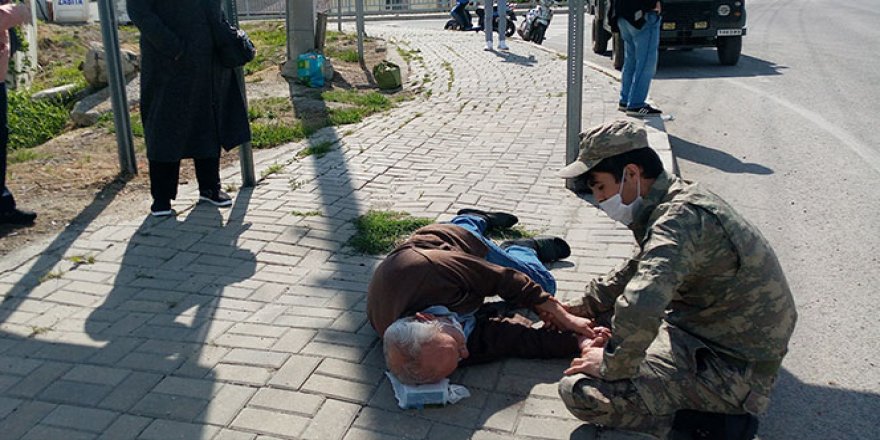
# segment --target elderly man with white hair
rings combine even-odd
[[[556,290],[555,280],[544,264],[568,257],[571,253],[568,244],[559,237],[543,236],[507,241],[497,245],[484,235],[488,228],[511,227],[517,222],[517,217],[506,213],[464,209],[449,223],[429,225],[415,232],[408,240],[391,252],[375,271],[368,290],[367,313],[372,326],[382,336],[388,368],[403,384],[434,383],[448,376],[459,366],[486,362],[505,357],[547,358],[568,357],[607,339],[607,330],[593,327],[592,321],[569,314],[552,296]],[[512,317],[497,316],[494,305],[484,305],[486,298],[497,295],[513,307],[531,308],[545,316],[555,328],[567,330],[562,332],[547,327],[533,328],[530,321],[520,315]]]

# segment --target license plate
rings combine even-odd
[[[717,36],[738,36],[742,35],[742,29],[719,29],[717,32]]]

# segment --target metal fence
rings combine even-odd
[[[447,14],[455,4],[455,0],[364,0],[364,15],[407,14],[432,13],[442,12]],[[237,7],[240,20],[256,19],[284,18],[287,0],[237,0]],[[338,15],[340,9],[343,16],[350,17],[355,16],[355,0],[318,0],[319,9],[329,8],[328,15],[332,17]],[[535,0],[508,0],[509,3],[518,3],[516,10],[522,10],[527,9],[534,5]],[[557,6],[568,5],[566,0],[557,0]],[[321,7],[322,4],[327,6]]]

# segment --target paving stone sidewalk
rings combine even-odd
[[[552,267],[564,299],[577,295],[589,279],[606,272],[632,252],[631,236],[565,188],[553,173],[565,163],[565,60],[561,56],[513,39],[510,53],[482,51],[482,35],[370,27],[370,31],[412,54],[408,87],[425,87],[431,93],[355,126],[327,129],[309,141],[257,153],[258,174],[276,163],[283,169],[262,179],[256,188],[239,191],[230,210],[197,204],[195,187],[173,205],[182,215],[164,220],[149,218],[139,206],[127,220],[100,217],[84,228],[69,230],[41,249],[18,253],[0,265],[0,292],[6,296],[0,307],[0,437],[7,439],[377,439],[610,439],[637,438],[629,434],[597,431],[570,416],[557,396],[556,385],[568,361],[509,360],[458,371],[452,381],[468,386],[473,396],[453,406],[415,411],[398,410],[383,370],[381,347],[365,316],[365,290],[378,258],[354,254],[344,245],[354,231],[350,220],[372,209],[403,211],[440,220],[448,219],[461,207],[514,211],[529,230],[562,235],[573,245],[573,257]],[[611,78],[585,68],[584,127],[616,117],[616,84]],[[322,157],[295,158],[298,150],[329,140],[337,147]],[[224,182],[237,182],[237,169],[224,170]]]

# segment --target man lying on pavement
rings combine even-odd
[[[518,220],[513,214],[464,209],[449,223],[429,225],[416,231],[408,240],[391,252],[377,268],[369,285],[367,297],[367,314],[372,326],[382,338],[389,371],[403,384],[435,383],[447,377],[459,366],[486,362],[505,357],[548,358],[571,357],[592,346],[601,346],[608,337],[607,329],[594,327],[592,321],[569,314],[552,296],[556,290],[555,280],[544,264],[568,257],[571,249],[562,238],[546,236],[506,241],[499,246],[484,235],[488,228],[512,227]],[[513,306],[532,308],[544,314],[561,332],[547,328],[533,329],[529,320],[521,316],[510,318],[497,317],[484,305],[485,299],[497,295]]]

